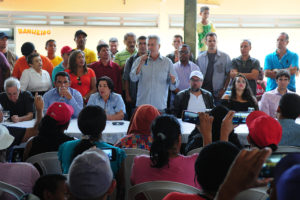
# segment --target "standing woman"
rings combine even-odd
[[[27,58],[27,62],[30,67],[29,69],[24,70],[20,78],[21,90],[26,91],[30,91],[34,96],[37,91],[40,95],[42,95],[46,92],[52,88],[52,83],[48,72],[47,71],[42,69],[43,64],[40,55],[37,53],[31,53]]]
[[[222,98],[222,104],[228,108],[228,109],[233,110],[238,112],[241,111],[248,111],[248,108],[251,107],[255,109],[255,110],[259,110],[258,105],[256,99],[251,90],[248,82],[244,75],[238,74],[233,80],[232,86],[231,93],[230,95],[224,95]]]
[[[91,69],[87,67],[85,59],[85,56],[83,52],[79,50],[77,50],[71,53],[69,60],[69,69],[64,70],[69,73],[71,80],[71,87],[79,91],[81,94],[85,103],[87,103],[90,96],[92,94],[96,92],[96,81],[95,72]]]

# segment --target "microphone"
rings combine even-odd
[[[148,66],[147,65],[147,64],[149,57],[151,53],[151,51],[149,49],[147,52],[147,58],[148,56],[147,60],[146,60],[144,65]]]

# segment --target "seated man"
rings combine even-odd
[[[98,149],[91,149],[93,150],[88,150],[81,154],[76,157],[71,164],[68,177],[68,181],[67,185],[71,194],[71,199],[77,200],[88,199],[93,199],[106,200],[109,195],[113,192],[116,185],[116,181],[114,180],[112,171],[110,167],[110,162],[108,157],[102,150]]]
[[[205,109],[210,109],[214,107],[213,98],[211,93],[201,88],[203,81],[203,76],[201,72],[199,71],[192,71],[190,75],[190,88],[182,91],[178,93],[175,97],[174,104],[174,108],[173,112],[175,116],[180,118],[183,110],[186,110],[194,112],[205,112]]]
[[[33,97],[30,92],[26,91],[21,91],[20,88],[20,81],[15,78],[11,77],[11,78],[6,79],[4,83],[4,88],[5,92],[1,93],[0,96],[0,103],[3,108],[3,110],[7,110],[10,111],[10,115],[11,121],[16,123],[18,122],[31,120],[33,117],[33,101],[34,101]]]
[[[43,97],[45,104],[44,108],[44,112],[45,114],[47,110],[50,105],[55,102],[63,102],[73,107],[74,111],[73,118],[76,118],[83,107],[83,99],[80,93],[76,90],[70,87],[70,77],[68,73],[63,71],[62,72],[58,72],[55,76],[55,80],[54,84],[55,88],[52,89],[45,93]]]
[[[277,111],[278,115],[278,120],[282,127],[282,137],[280,142],[279,145],[290,146],[300,146],[300,142],[299,138],[300,132],[299,133],[300,128],[299,124],[295,123],[296,118],[299,117],[300,113],[300,96],[294,93],[287,93],[281,97]]]
[[[262,97],[260,106],[260,110],[264,112],[274,118],[276,117],[276,113],[278,106],[279,102],[281,98],[284,94],[292,92],[293,91],[288,90],[287,87],[289,85],[290,79],[290,75],[288,71],[286,70],[279,70],[277,74],[276,75],[276,83],[278,86],[277,88],[268,92],[265,92]]]

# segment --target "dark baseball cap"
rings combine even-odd
[[[77,32],[76,30],[75,37],[75,38],[79,36],[80,35],[85,35],[86,38],[87,36],[87,34],[82,30],[78,30]]]
[[[7,34],[4,32],[0,32],[0,39],[5,38],[3,37],[9,38]]]

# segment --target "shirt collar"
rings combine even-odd
[[[178,62],[181,68],[182,67],[191,66],[190,61],[187,62],[189,63],[185,66],[182,64],[180,60]]]
[[[110,59],[107,65],[105,65],[101,62],[101,58],[99,61],[101,66],[107,67],[111,67],[112,69],[112,61]]]

